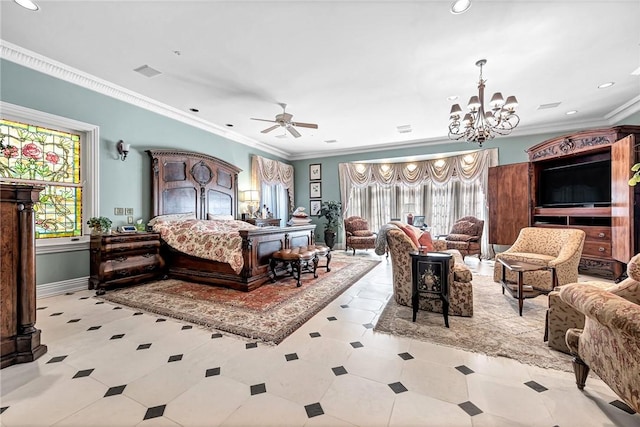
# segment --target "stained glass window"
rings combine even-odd
[[[45,185],[45,189],[41,192],[39,201],[35,206],[36,238],[74,237],[82,235],[82,185],[80,173],[80,161],[81,135],[8,120],[0,119],[0,179],[3,181]]]

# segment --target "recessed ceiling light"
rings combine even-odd
[[[571,110],[569,111],[568,111],[564,114],[569,115],[573,115],[579,112],[576,110]]]
[[[234,125],[229,123],[228,123],[224,126],[230,127],[234,127]]]
[[[199,109],[195,108],[190,108],[189,110],[192,112],[196,113],[199,112]]]
[[[451,8],[450,10],[452,14],[461,14],[467,11],[471,6],[471,0],[457,0],[452,3]]]
[[[616,83],[614,82],[607,82],[602,84],[601,84],[597,87],[600,89],[602,89],[610,87],[614,85]]]
[[[447,100],[450,101],[454,101],[458,99],[459,97],[457,95],[454,95],[447,97]]]
[[[33,11],[35,11],[39,10],[39,6],[34,2],[30,0],[14,0],[14,2],[26,9]]]

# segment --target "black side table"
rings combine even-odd
[[[452,255],[447,253],[435,252],[411,252],[410,255],[412,259],[412,296],[413,322],[415,322],[419,306],[419,300],[420,296],[428,298],[441,298],[443,305],[443,311],[445,326],[449,327],[448,317],[449,305],[449,265]]]

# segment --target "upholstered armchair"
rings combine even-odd
[[[566,342],[573,357],[573,365],[578,388],[583,390],[590,369],[594,371],[623,401],[636,411],[640,413],[640,305],[613,293],[591,285],[580,283],[574,283],[560,288],[560,299],[574,308],[585,316],[584,329],[568,329],[566,336]],[[638,291],[635,295],[637,301]]]
[[[478,258],[481,259],[481,241],[484,225],[484,221],[472,216],[466,216],[456,221],[448,235],[442,235],[437,237],[444,237],[447,245],[447,249],[458,249],[463,258],[468,255],[478,255]]]
[[[550,268],[546,270],[542,270],[525,272],[523,276],[524,285],[530,285],[534,289],[546,293],[550,292],[554,287],[576,282],[578,278],[578,265],[581,256],[585,238],[585,232],[578,229],[560,228],[526,227],[521,230],[517,239],[509,249],[495,256],[494,281],[499,282],[502,276],[502,265],[498,260],[502,259],[517,262],[525,262]],[[506,269],[506,280],[517,283],[517,273]]]
[[[367,220],[358,216],[351,216],[344,220],[346,239],[345,251],[351,248],[355,256],[355,249],[374,249],[376,246],[376,233],[370,230]]]
[[[410,252],[419,250],[412,240],[403,230],[399,229],[388,229],[386,235],[387,243],[391,256],[393,279],[393,293],[395,301],[399,304],[412,307],[412,269]],[[446,250],[446,243],[442,240],[433,240],[434,251],[447,252],[453,255],[450,267],[453,280],[449,280],[450,285],[449,302],[449,315],[471,317],[473,313],[472,273],[465,264],[458,250]],[[441,299],[419,299],[419,309],[442,314],[443,307]],[[414,228],[416,233],[422,232]]]

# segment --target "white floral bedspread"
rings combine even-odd
[[[161,234],[161,238],[172,248],[183,253],[201,258],[228,263],[237,274],[243,269],[242,240],[237,230],[254,229],[259,228],[244,221],[186,220],[179,221],[159,221],[154,224],[153,229]]]

